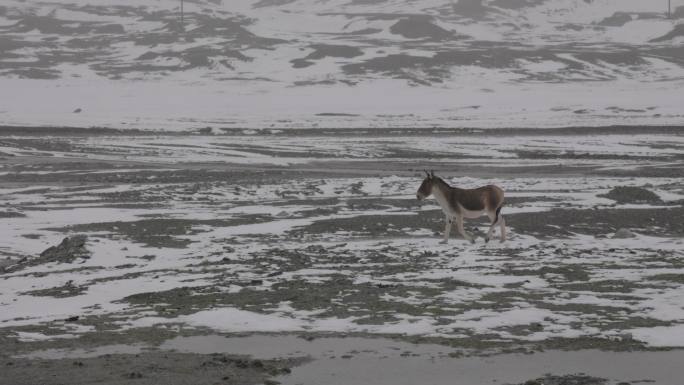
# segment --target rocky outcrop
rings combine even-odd
[[[85,245],[87,238],[85,235],[76,235],[76,236],[64,238],[60,244],[56,246],[53,246],[43,251],[39,256],[43,263],[53,262],[62,263],[70,263],[79,258],[83,258],[85,259],[90,258],[90,254]]]
[[[36,258],[25,257],[17,260],[13,260],[7,259],[0,262],[0,273],[9,273],[21,270],[31,266],[36,266],[48,263],[72,263],[78,259],[82,260],[89,259],[92,254],[87,250],[86,245],[87,237],[84,235],[75,235],[75,236],[64,238],[60,244],[50,247],[45,250]]]

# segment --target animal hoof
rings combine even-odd
[[[443,240],[438,243],[442,244],[447,244],[448,241],[447,240]]]
[[[488,238],[490,237],[487,237],[484,239],[485,243],[488,243],[490,239]]]
[[[475,244],[475,240],[472,238],[471,237],[470,242],[471,244]]]

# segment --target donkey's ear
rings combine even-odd
[[[433,178],[435,177],[434,170],[431,170],[429,175],[431,175],[429,176]]]
[[[425,172],[427,177],[430,178],[431,177],[430,173],[426,170],[423,171]]]

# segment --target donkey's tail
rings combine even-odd
[[[492,221],[492,226],[498,222],[500,218],[500,212],[503,206],[503,204],[496,209],[495,216],[495,218],[493,222]]]

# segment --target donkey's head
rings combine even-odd
[[[417,200],[421,200],[425,199],[431,195],[434,183],[437,179],[434,174],[434,171],[429,172],[425,171],[426,175],[425,179],[424,179],[419,188],[416,194]]]

